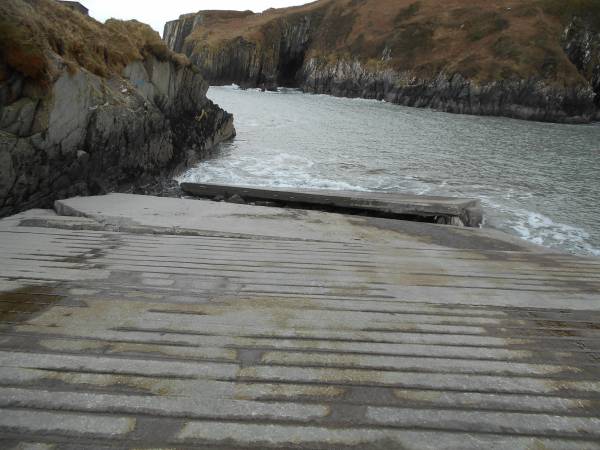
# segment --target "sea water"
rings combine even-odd
[[[282,89],[277,92],[264,92],[228,87],[211,87],[207,96],[234,115],[237,138],[220,146],[213,156],[187,171],[179,180],[259,186],[290,187],[392,192],[480,198],[484,207],[485,219],[484,226],[500,229],[535,243],[577,254],[600,256],[600,124],[584,125],[569,125],[523,121],[504,118],[448,114],[427,109],[409,108],[377,101],[305,94],[295,90]]]

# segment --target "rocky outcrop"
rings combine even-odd
[[[421,78],[411,71],[401,72],[389,69],[373,70],[366,67],[358,60],[340,60],[333,63],[311,58],[303,65],[300,76],[302,89],[307,92],[331,94],[335,96],[370,98],[411,107],[426,107],[447,112],[466,114],[504,116],[528,120],[577,123],[590,122],[596,115],[597,109],[594,103],[595,95],[589,86],[575,86],[568,89],[547,84],[537,77],[523,80],[503,80],[486,83],[478,83],[468,79],[459,73],[446,73],[442,72],[431,78]]]
[[[164,38],[170,47],[184,52],[212,84],[238,84],[243,87],[274,89],[279,86],[298,87],[307,92],[330,94],[338,96],[372,98],[409,106],[428,107],[449,112],[505,116],[531,120],[582,123],[600,119],[600,93],[598,89],[597,36],[589,27],[570,25],[566,28],[561,18],[543,10],[534,1],[516,2],[509,0],[485,3],[468,8],[449,5],[441,15],[434,0],[386,2],[379,0],[335,0],[315,2],[304,6],[231,18],[213,11],[183,16],[165,27]],[[372,11],[379,11],[380,15],[374,18]]]
[[[596,94],[595,101],[596,105],[600,108],[600,31],[590,21],[580,17],[575,17],[566,28],[563,34],[563,47],[570,60],[578,69],[590,82],[592,88]]]
[[[43,83],[27,76],[8,63],[8,56],[1,61],[0,96],[0,217],[29,208],[49,206],[56,198],[102,193],[144,175],[166,175],[188,158],[202,153],[216,144],[234,135],[233,117],[206,98],[208,86],[197,69],[186,61],[168,54],[145,52],[143,56],[127,62],[118,73],[101,76],[46,48],[48,78]]]
[[[190,35],[193,29],[202,24],[203,16],[199,14],[199,15],[190,14],[181,16],[179,20],[171,21],[167,22],[165,25],[164,35],[166,43],[170,49],[176,52],[181,53],[183,49],[185,38]]]
[[[172,50],[185,53],[198,68],[207,80],[216,81],[220,84],[237,83],[244,87],[261,87],[267,89],[274,89],[278,86],[298,85],[297,75],[309,46],[312,31],[319,20],[319,15],[294,14],[273,22],[263,31],[270,36],[268,45],[259,45],[254,40],[239,36],[229,41],[223,42],[221,46],[195,46],[195,40],[190,38],[193,31],[206,26],[211,27],[229,20],[239,21],[255,16],[251,11],[208,11],[195,14],[181,16],[179,20],[167,22],[164,32],[164,40]]]

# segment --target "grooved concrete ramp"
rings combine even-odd
[[[126,195],[62,200],[54,211],[33,210],[0,222],[0,448],[9,448],[396,449],[450,448],[461,449],[600,448],[600,261],[549,252],[494,232],[421,223],[244,205]]]
[[[298,189],[258,188],[230,185],[190,183],[181,183],[180,188],[188,194],[206,198],[221,198],[226,199],[236,195],[247,201],[261,201],[272,202],[278,205],[289,205],[300,208],[305,207],[364,215],[370,215],[401,218],[416,218],[447,223],[459,223],[456,219],[460,219],[460,223],[472,227],[478,227],[482,222],[483,216],[479,200],[475,199],[432,196],[423,196],[393,193]]]

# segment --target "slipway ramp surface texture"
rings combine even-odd
[[[59,201],[57,211],[35,210],[0,220],[0,448],[126,448],[457,449],[600,449],[600,260],[554,253],[491,231],[327,213],[211,202],[115,194]]]

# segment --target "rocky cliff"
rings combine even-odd
[[[207,84],[199,72],[184,56],[172,53],[150,27],[136,22],[109,21],[101,24],[51,0],[7,0],[0,8],[0,216],[33,207],[46,206],[58,198],[104,192],[143,175],[165,175],[188,157],[201,153],[234,134],[232,116],[206,99]]]
[[[404,105],[428,107],[451,112],[506,116],[535,120],[579,123],[600,119],[599,101],[597,25],[588,18],[600,10],[598,2],[587,0],[504,0],[492,2],[484,0],[445,0],[442,8],[437,0],[322,0],[299,7],[266,11],[261,14],[207,11],[187,15],[166,24],[164,38],[172,50],[184,52],[212,84],[236,83],[244,87],[258,87],[273,89],[279,86],[298,87],[308,92],[379,99]]]
[[[565,29],[563,35],[563,47],[570,60],[577,68],[580,73],[589,81],[591,86],[596,94],[595,101],[596,106],[600,108],[600,26],[594,24],[594,21],[581,17],[574,17]]]

